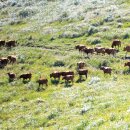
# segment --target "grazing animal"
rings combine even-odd
[[[31,80],[32,76],[32,74],[31,73],[28,73],[20,75],[19,79],[20,78],[21,79],[22,77],[23,80],[27,80],[27,79]]]
[[[94,49],[92,48],[85,48],[81,50],[88,55],[89,54],[93,54],[94,53]]]
[[[79,76],[85,75],[87,79],[88,71],[87,69],[79,69],[78,72]]]
[[[37,83],[39,83],[39,88],[40,86],[40,85],[44,85],[44,83],[47,87],[48,85],[48,80],[45,78],[39,78],[41,79],[37,80]]]
[[[5,41],[3,40],[4,41],[0,40],[0,47],[5,46]]]
[[[54,77],[52,78],[56,79],[57,77],[60,81],[61,74],[62,76],[61,72],[56,71],[50,74],[50,78]]]
[[[61,74],[63,77],[69,75],[74,75],[74,72],[72,71],[64,71],[66,72],[61,72]]]
[[[16,77],[16,74],[12,73],[7,73],[9,78],[9,81],[13,81]]]
[[[105,53],[108,53],[106,54],[111,55],[111,53],[114,57],[116,54],[117,50],[114,48],[105,48]]]
[[[73,84],[74,79],[74,75],[65,75],[67,76],[63,76],[62,80],[66,80],[64,81],[68,83],[70,80]]]
[[[118,46],[118,50],[120,46],[121,48],[121,41],[117,39],[113,41],[111,47],[113,48],[117,46]]]
[[[85,48],[87,47],[84,45],[76,45],[75,48],[76,49],[80,50],[78,51],[80,52]]]
[[[126,57],[128,52],[130,52],[130,45],[129,45],[125,47],[124,46],[124,51],[126,51],[126,53],[125,57]]]
[[[9,41],[7,42],[6,43],[6,47],[9,48],[17,46],[16,45],[16,41]]]
[[[124,66],[128,66],[130,70],[130,61],[129,61],[125,63]]]
[[[104,74],[110,74],[111,76],[112,69],[109,67],[102,66],[101,65],[100,70],[103,70]]]
[[[7,57],[9,61],[9,63],[15,64],[13,63],[16,63],[16,56],[9,56]]]
[[[97,55],[101,53],[102,54],[104,55],[105,53],[105,48],[101,47],[97,47],[96,46],[95,51],[97,54]]]
[[[85,62],[80,61],[80,62],[77,63],[77,68],[79,69],[83,69],[85,66]]]
[[[0,61],[0,67],[2,67],[2,68],[8,64],[8,59],[6,58],[1,58]]]

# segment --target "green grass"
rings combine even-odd
[[[39,129],[41,126],[45,129],[55,129],[67,127],[69,129],[83,129],[89,127],[92,129],[105,129],[106,127],[109,129],[114,129],[116,122],[124,122],[129,126],[129,114],[126,113],[129,108],[129,89],[130,91],[129,82],[129,75],[119,74],[123,71],[128,69],[123,67],[124,62],[119,56],[123,54],[122,50],[117,56],[118,58],[111,57],[107,56],[101,56],[93,55],[91,59],[87,59],[76,51],[74,50],[65,52],[62,48],[46,50],[43,50],[39,48],[23,47],[20,46],[10,51],[3,49],[0,54],[2,56],[6,56],[10,54],[16,54],[18,57],[18,64],[13,65],[9,65],[3,69],[0,70],[1,72],[0,82],[2,85],[0,93],[1,112],[0,117],[2,121],[2,129]],[[52,71],[57,70],[61,71],[66,70],[72,70],[76,72],[76,63],[80,60],[86,61],[86,65],[89,71],[88,79],[81,83],[76,83],[76,80],[78,80],[78,76],[76,74],[74,86],[67,88],[66,87],[62,80],[58,85],[52,84],[49,78],[49,75]],[[8,71],[15,72],[18,76],[22,73],[32,71],[33,75],[31,82],[24,84],[18,79],[12,83],[8,83],[8,79],[6,74]],[[37,92],[36,90],[38,86],[36,82],[40,75],[41,75],[49,79],[49,86],[45,91]],[[113,76],[104,76],[103,72],[99,69],[99,65],[105,62],[114,69],[112,75]],[[54,63],[58,60],[64,61],[65,66],[61,67],[53,67]],[[81,112],[84,106],[84,105],[89,106],[89,110],[82,115]],[[92,82],[92,77],[97,77],[100,79],[97,83]],[[66,46],[66,44],[62,44],[63,48],[68,49],[68,50],[73,48],[70,46]],[[40,103],[36,103],[38,99]],[[14,121],[17,125],[13,125]],[[123,123],[120,127],[124,127]],[[116,75],[116,71],[118,71]]]

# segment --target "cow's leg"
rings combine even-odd
[[[127,50],[125,56],[126,59],[127,54]]]
[[[86,75],[86,80],[87,78],[87,73]]]

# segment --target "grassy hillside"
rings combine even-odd
[[[4,47],[0,48],[0,57],[6,57],[9,55],[17,55],[17,64],[11,65],[12,64],[7,65],[4,69],[0,69],[0,129],[3,130],[50,130],[115,130],[130,130],[130,100],[129,102],[130,94],[130,72],[127,67],[124,67],[124,63],[128,60],[124,60],[125,53],[123,47],[130,44],[130,21],[129,8],[130,4],[129,0],[122,0],[116,1],[108,0],[104,1],[76,0],[68,1],[70,0],[48,0],[44,1],[40,0],[21,1],[17,0],[7,0],[0,3],[0,40],[17,40],[19,44],[15,48],[8,50]],[[116,56],[116,57],[105,55],[106,56],[98,55],[93,55],[87,58],[74,49],[75,45],[79,44],[83,44],[89,47],[94,47],[98,45],[106,47],[110,47],[113,39],[119,38],[123,42],[122,46]],[[68,86],[61,80],[57,83],[49,78],[49,74],[54,71],[63,71],[65,70],[73,70],[75,73],[75,81],[73,85]],[[9,83],[8,81],[7,72],[14,72],[18,76],[23,73],[30,72],[33,74],[31,81],[27,83],[23,83],[18,77],[14,82]],[[78,61],[84,61],[89,72],[87,80],[84,77],[82,82],[78,82],[79,78],[76,71],[76,66]],[[38,85],[36,81],[40,76],[48,78],[49,82],[49,86],[44,90],[37,92]],[[113,70],[111,76],[102,74],[104,73],[98,68],[103,64],[110,66]]]

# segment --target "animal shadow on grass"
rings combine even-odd
[[[85,59],[90,59],[90,57],[89,56],[85,56]]]
[[[7,51],[11,51],[13,49],[9,47],[6,48]]]
[[[31,81],[29,80],[23,80],[22,82],[25,84],[29,83]]]
[[[81,83],[85,81],[85,79],[84,79],[80,76],[76,82],[77,83]]]
[[[127,75],[130,74],[130,69],[123,71],[123,74]]]
[[[51,80],[51,83],[55,85],[58,85],[59,84],[59,80],[53,80],[55,79]]]
[[[36,90],[38,92],[45,91],[46,89],[46,87],[40,86],[38,86]]]
[[[3,86],[4,84],[4,82],[0,81],[0,86]]]
[[[67,88],[74,86],[73,85],[73,83],[67,82],[65,82],[64,87]]]
[[[10,83],[14,81],[13,79],[8,79],[9,84]]]
[[[125,56],[126,61],[127,60],[130,60],[130,56]]]
[[[0,69],[4,69],[6,67],[3,65],[4,66],[0,65]]]
[[[124,56],[126,57],[121,57],[122,60],[130,60],[130,56]]]

